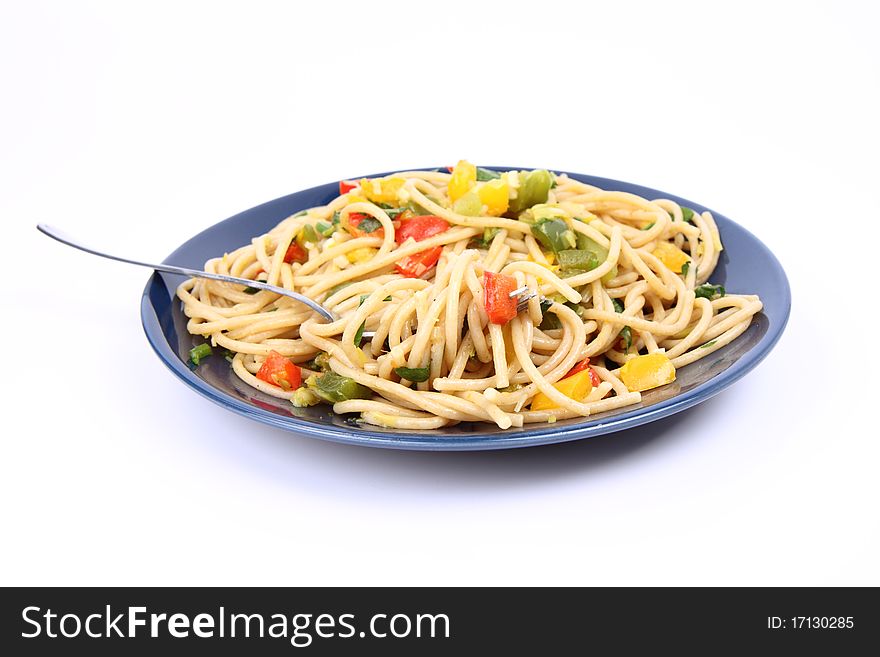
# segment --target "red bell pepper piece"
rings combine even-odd
[[[287,391],[299,388],[302,382],[302,378],[301,369],[287,358],[273,350],[269,354],[256,375],[258,379],[279,387]]]
[[[294,262],[305,263],[308,259],[308,255],[303,247],[295,241],[292,241],[287,250],[284,258],[284,262],[289,264]]]
[[[588,368],[590,371],[591,386],[596,387],[601,383],[601,380],[596,372],[593,368],[589,368],[590,358],[588,357],[575,365],[562,379],[568,378]]]
[[[395,239],[398,244],[401,244],[411,237],[416,241],[421,241],[444,232],[450,228],[449,223],[439,217],[432,215],[414,216],[402,222],[400,228],[395,234]]]
[[[395,233],[396,243],[401,244],[411,237],[414,241],[421,241],[446,231],[449,227],[449,223],[439,217],[431,215],[421,215],[412,217],[401,222],[400,227]],[[396,271],[406,277],[417,278],[423,275],[438,262],[442,251],[442,246],[437,246],[403,258],[396,264]]]
[[[517,288],[516,280],[511,276],[485,271],[484,276],[484,304],[490,322],[503,325],[513,319],[517,314],[517,304],[519,300],[515,297],[511,298],[509,294]]]

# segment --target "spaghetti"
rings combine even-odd
[[[763,304],[755,295],[726,294],[723,287],[708,283],[723,248],[711,213],[697,212],[666,199],[648,200],[629,193],[603,190],[545,170],[496,172],[477,168],[463,160],[450,171],[409,171],[382,178],[340,183],[340,194],[327,205],[299,212],[240,248],[205,263],[206,271],[265,281],[310,296],[339,317],[330,323],[294,300],[265,291],[201,279],[190,279],[178,287],[190,331],[231,352],[232,369],[243,381],[269,395],[290,400],[296,407],[331,402],[336,413],[359,413],[362,422],[386,427],[426,430],[466,421],[490,422],[504,428],[594,414],[640,402],[642,391],[672,382],[676,370],[723,347],[744,332]]]

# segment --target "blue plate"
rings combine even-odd
[[[502,430],[484,423],[464,423],[447,428],[421,432],[378,428],[355,423],[356,416],[339,416],[323,405],[299,410],[287,402],[262,394],[240,381],[222,357],[210,357],[194,370],[187,366],[188,352],[198,342],[186,330],[187,319],[173,293],[182,278],[156,272],[147,283],[141,303],[142,321],[148,340],[163,362],[187,385],[210,400],[241,415],[286,430],[326,440],[377,447],[422,450],[486,450],[540,445],[581,439],[629,428],[666,417],[695,405],[722,391],[756,366],[779,340],[790,312],[790,288],[779,261],[756,237],[729,219],[713,211],[725,249],[710,281],[723,284],[729,292],[759,294],[765,307],[743,335],[710,356],[680,369],[675,383],[644,393],[640,404],[586,418]],[[207,260],[249,242],[252,237],[266,232],[282,219],[302,209],[326,204],[338,195],[338,182],[333,182],[270,201],[218,223],[181,245],[164,262],[201,269]],[[611,179],[568,173],[571,178],[608,190],[627,191],[650,199],[668,198],[699,211],[708,210],[704,206],[664,192]],[[499,170],[523,169],[527,167],[492,167]]]

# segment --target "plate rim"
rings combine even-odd
[[[773,252],[747,228],[720,213],[710,210],[713,215],[733,224],[761,249],[781,287],[782,302],[781,319],[777,326],[771,325],[758,342],[727,369],[690,390],[654,404],[619,414],[597,424],[575,424],[568,426],[537,425],[528,433],[509,434],[500,429],[496,432],[452,437],[443,434],[428,439],[423,432],[412,434],[397,434],[370,427],[353,431],[334,425],[321,425],[293,416],[281,416],[238,399],[216,388],[194,374],[171,348],[167,341],[150,298],[150,292],[155,283],[166,284],[160,273],[154,272],[147,281],[141,297],[141,318],[143,330],[153,350],[164,364],[189,387],[212,402],[239,415],[280,429],[331,442],[383,448],[425,451],[481,451],[553,444],[599,436],[646,424],[675,414],[709,399],[736,382],[762,362],[779,341],[789,321],[791,305],[791,288],[783,267]],[[709,210],[705,206],[663,191],[624,181],[585,174],[550,170],[580,179],[587,178],[598,187],[613,186],[644,190],[655,198],[667,198],[696,209]],[[178,246],[163,262],[169,262],[177,252],[219,226],[242,215],[282,202],[293,195],[318,189],[337,182],[332,181],[293,192],[237,213],[204,229]],[[420,167],[355,177],[378,177],[401,171],[433,170],[439,167]],[[528,168],[487,166],[483,168],[503,171]]]

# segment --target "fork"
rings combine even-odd
[[[165,264],[157,264],[144,262],[106,253],[87,246],[67,235],[55,228],[46,224],[38,224],[37,229],[46,235],[66,245],[91,254],[109,259],[140,266],[163,272],[185,276],[194,277],[231,283],[268,291],[291,298],[306,305],[328,321],[335,321],[339,319],[336,315],[319,303],[308,297],[299,293],[266,283],[258,281]],[[509,293],[509,298],[518,298],[517,313],[522,312],[527,306],[528,301],[535,296],[536,292],[531,292],[526,285]],[[372,338],[376,332],[369,331],[362,334],[364,338]]]
[[[509,293],[509,298],[518,298],[516,309],[517,314],[524,311],[527,307],[528,301],[537,296],[536,292],[531,291],[529,287],[524,286],[514,290]]]

